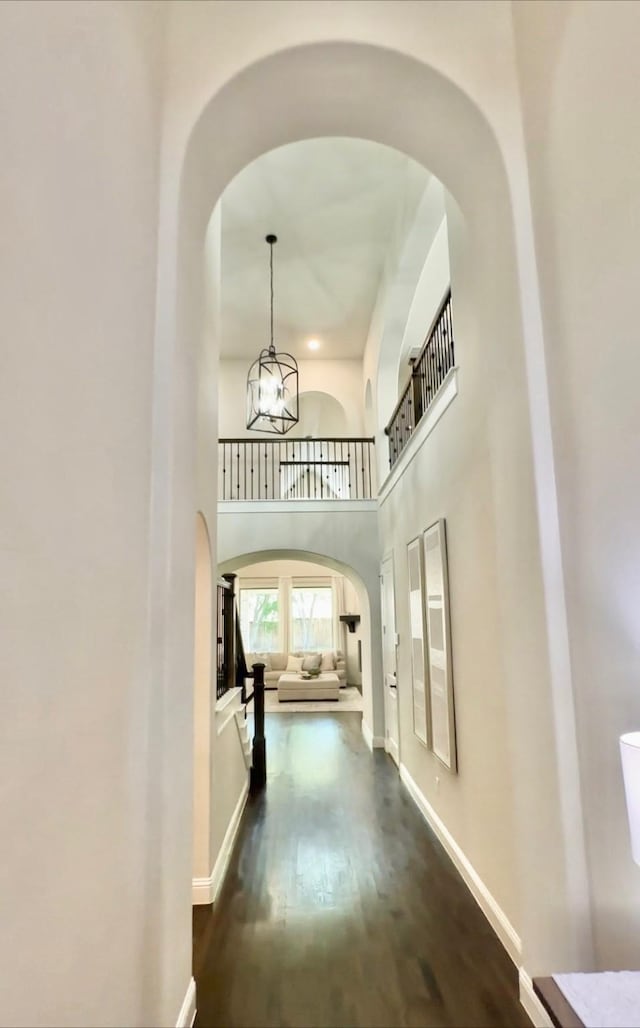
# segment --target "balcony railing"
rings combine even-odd
[[[219,440],[219,467],[218,498],[223,501],[366,500],[375,496],[375,459],[373,438],[316,438],[262,440],[225,438]]]
[[[233,687],[239,687],[241,702],[244,707],[244,717],[246,722],[248,704],[253,701],[254,736],[251,747],[250,786],[253,793],[266,786],[266,742],[264,732],[264,663],[253,664],[251,670],[247,668],[235,594],[235,574],[228,573],[217,581],[216,627],[217,631],[216,642],[216,699],[221,700]],[[252,694],[247,693],[246,686],[248,679],[253,681]]]
[[[421,419],[428,409],[449,371],[454,365],[454,341],[451,302],[451,292],[449,291],[440,308],[418,357],[413,364],[411,377],[394,410],[385,432],[389,438],[389,456],[391,469],[395,465]]]

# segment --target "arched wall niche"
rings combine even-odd
[[[487,412],[494,497],[504,665],[509,682],[512,780],[521,865],[523,958],[532,973],[550,964],[588,967],[591,941],[584,839],[574,828],[582,823],[565,613],[546,376],[526,177],[517,159],[510,158],[511,189],[496,134],[478,105],[450,78],[407,53],[386,48],[382,29],[378,45],[342,41],[295,45],[248,64],[213,91],[201,93],[202,109],[187,140],[178,188],[166,187],[161,206],[156,401],[152,511],[156,566],[176,571],[170,581],[181,582],[181,568],[188,566],[194,490],[193,423],[197,346],[204,322],[203,253],[207,222],[225,186],[244,165],[277,146],[308,138],[345,135],[368,139],[401,150],[433,172],[455,199],[463,215],[467,245],[461,267],[452,262],[452,290],[458,273],[467,275],[467,308],[457,307],[458,325],[464,324],[464,351],[457,356],[466,369],[479,360],[488,385]],[[569,893],[568,924],[550,934],[538,900],[551,884],[557,894]],[[181,592],[174,587],[158,617],[168,624],[182,617]],[[552,785],[543,791],[536,778],[540,751],[545,753]],[[553,851],[542,870],[534,860],[542,839]],[[539,667],[523,665],[522,652],[536,654]],[[377,355],[364,376],[376,381]],[[162,503],[170,474],[171,503]],[[172,649],[167,651],[168,675],[172,675]],[[525,620],[517,613],[525,606],[531,615]]]
[[[291,433],[289,437],[310,435],[317,437],[342,437],[348,435],[349,421],[345,407],[331,394],[317,390],[308,390],[300,393],[299,400],[299,421]]]

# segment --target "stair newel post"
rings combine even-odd
[[[223,609],[224,621],[224,665],[226,690],[230,689],[236,686],[236,636],[235,613],[235,591],[234,584],[236,575],[230,573],[222,576],[228,585],[224,592],[224,605]]]
[[[263,788],[266,784],[266,742],[264,732],[264,675],[265,667],[264,663],[257,663],[253,665],[254,683],[254,727],[253,750],[253,761],[251,771],[251,788],[253,792]]]

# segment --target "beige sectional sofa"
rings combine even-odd
[[[286,670],[289,654],[285,653],[272,653],[266,654],[246,653],[245,658],[249,670],[253,663],[261,662],[265,664],[265,688],[277,688],[280,677]],[[331,671],[337,675],[341,687],[346,685],[346,665],[343,652],[338,650],[336,651],[328,651],[323,654],[313,653],[304,654],[299,651],[291,655],[303,659],[303,670],[307,670],[312,658],[316,658],[317,667],[317,657],[321,657],[321,670],[327,672]],[[334,666],[328,666],[330,662]]]

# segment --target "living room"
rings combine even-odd
[[[306,712],[316,706],[320,709],[362,710],[362,639],[360,617],[360,603],[357,590],[347,576],[319,564],[300,560],[268,560],[245,566],[239,571],[235,587],[247,665],[259,661],[265,664],[266,710],[294,712],[299,704]]]

